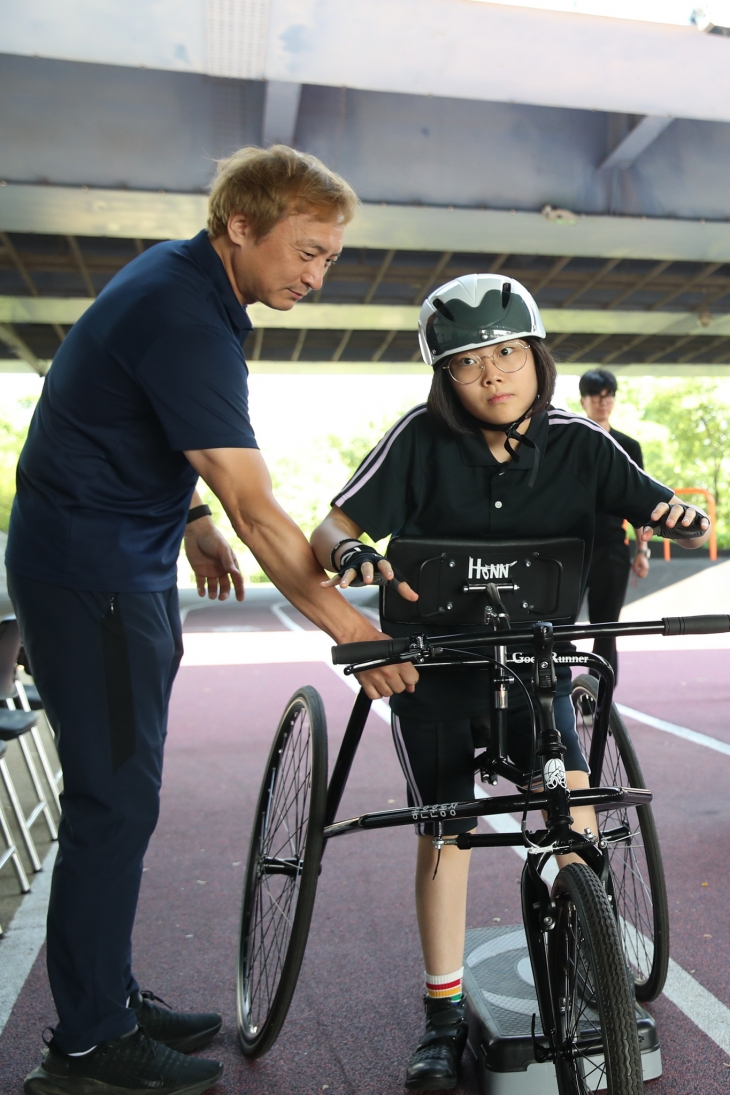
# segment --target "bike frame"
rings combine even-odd
[[[608,873],[607,848],[612,839],[625,839],[626,833],[580,834],[571,829],[570,806],[592,806],[597,810],[614,808],[616,804],[645,805],[653,799],[650,790],[596,786],[602,766],[614,685],[614,672],[604,660],[592,654],[557,654],[560,663],[594,668],[599,676],[599,698],[595,714],[590,757],[591,787],[569,792],[562,757],[565,751],[555,724],[553,706],[556,684],[554,642],[584,639],[604,634],[622,635],[664,633],[665,622],[583,625],[534,624],[530,629],[512,630],[495,620],[495,631],[487,635],[462,634],[428,640],[415,635],[409,650],[400,656],[347,667],[346,673],[409,660],[423,668],[438,665],[491,666],[492,692],[490,741],[482,758],[485,770],[494,783],[497,775],[527,783],[531,778],[506,760],[508,649],[515,646],[532,646],[533,705],[538,729],[536,756],[542,768],[543,790],[467,801],[372,812],[341,821],[335,819],[372,703],[361,689],[352,710],[328,786],[324,831],[325,841],[352,832],[428,822],[434,823],[436,848],[449,844],[462,848],[523,846],[528,853],[521,880],[521,898],[524,924],[544,1036],[533,1036],[536,1061],[553,1060],[561,1050],[556,1041],[559,1028],[551,991],[546,940],[556,921],[554,901],[541,873],[552,855],[576,852],[605,883]],[[528,811],[544,811],[547,826],[539,831],[500,834],[466,833],[444,838],[441,827],[446,820]],[[495,656],[440,660],[450,650],[478,649],[486,646],[495,647]]]

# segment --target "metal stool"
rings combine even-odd
[[[13,841],[4,811],[0,803],[0,833],[4,840],[6,847],[4,851],[0,853],[0,870],[10,861],[14,867],[22,893],[27,893],[30,889],[29,882]],[[12,783],[4,756],[7,748],[5,742],[0,739],[0,772],[7,787],[8,783]],[[0,936],[3,929],[0,925]]]
[[[39,728],[36,724],[30,731],[33,738],[43,771],[54,802],[60,817],[61,807],[59,792],[59,786],[62,780],[62,771],[59,766],[55,772],[40,734]],[[36,711],[44,714],[43,704],[35,685],[23,683],[16,675],[15,682],[16,693],[12,701],[6,701],[8,706],[27,712]],[[54,729],[48,724],[52,734]]]
[[[38,749],[39,736],[36,727],[40,713],[16,709],[14,699],[16,692],[15,672],[21,641],[17,620],[13,617],[7,617],[0,622],[0,698],[5,700],[6,710],[0,709],[0,740],[7,742],[17,739],[37,799],[30,813],[26,818],[6,766],[0,768],[16,819],[35,872],[41,869],[41,863],[30,830],[33,824],[42,816],[47,826],[51,840],[57,840],[58,833],[45,796],[31,751],[24,737],[35,729],[34,741]],[[40,743],[39,757],[45,752]]]

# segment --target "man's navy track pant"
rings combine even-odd
[[[64,588],[8,573],[8,584],[34,680],[58,744],[64,779],[58,855],[53,876],[48,917],[47,956],[49,979],[59,1018],[54,1038],[66,1053],[83,1052],[103,1040],[118,1038],[135,1028],[135,1013],[126,1007],[129,994],[138,987],[132,972],[131,940],[145,852],[157,821],[169,695],[183,650],[177,588],[151,593],[88,592]]]

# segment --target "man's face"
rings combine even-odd
[[[599,395],[588,395],[581,398],[581,404],[589,419],[601,425],[607,425],[615,404],[615,395],[605,388]]]
[[[265,237],[256,239],[243,216],[233,217],[229,223],[228,237],[233,245],[231,259],[233,280],[244,305],[259,301],[276,310],[289,310],[308,293],[321,287],[327,269],[338,257],[342,249],[344,227],[340,219],[322,220],[312,213],[295,213],[284,216]]]

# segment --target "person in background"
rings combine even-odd
[[[622,520],[612,514],[598,513],[596,519],[592,559],[588,578],[587,593],[589,619],[591,623],[617,621],[624,602],[630,571],[643,580],[649,572],[650,546],[636,537],[637,549],[632,559]],[[638,441],[610,426],[610,417],[614,409],[617,386],[616,376],[608,369],[596,368],[586,372],[580,377],[579,386],[582,406],[588,418],[609,433],[639,468],[644,468],[641,448]],[[609,661],[618,679],[618,663],[615,636],[606,636],[594,639],[594,653]]]

